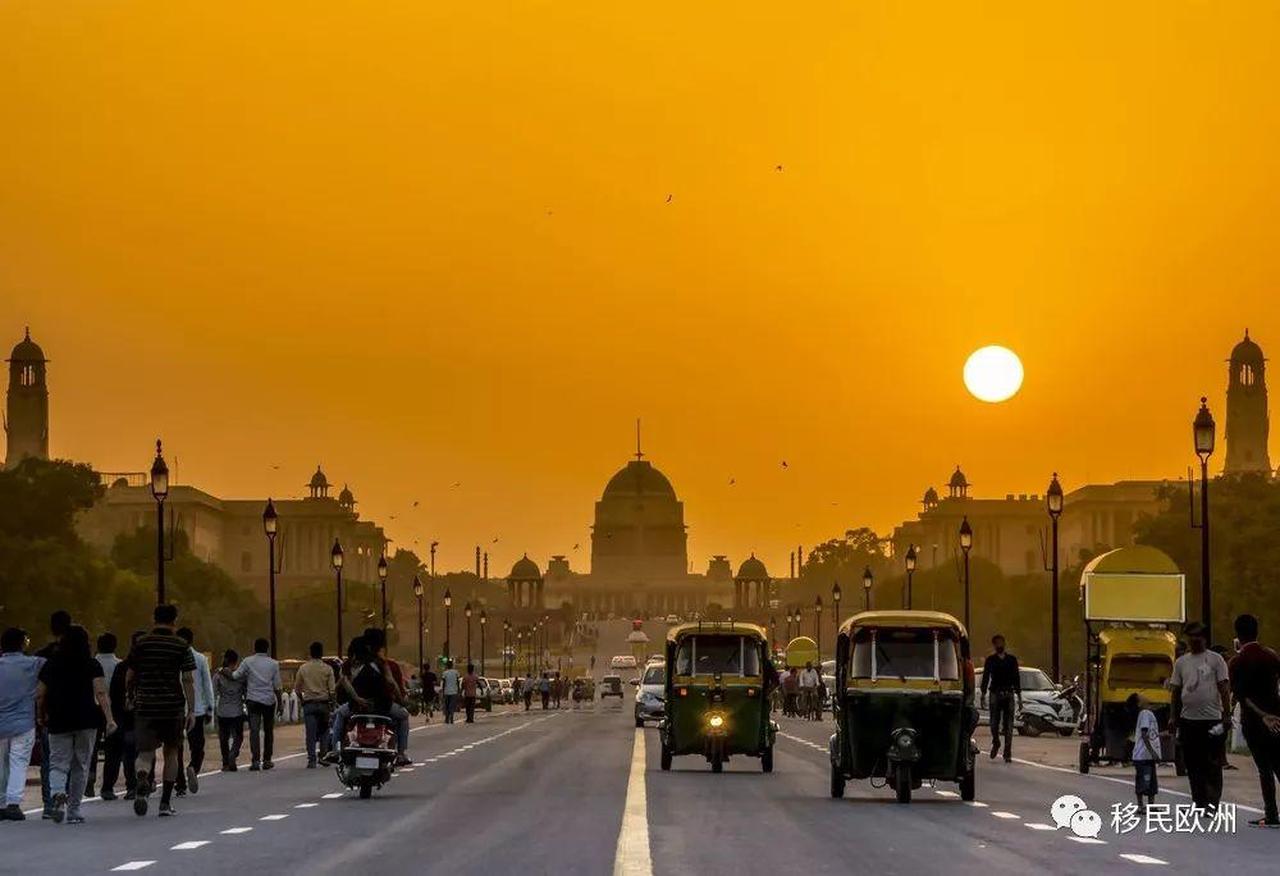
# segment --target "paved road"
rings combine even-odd
[[[949,785],[921,789],[910,806],[897,805],[886,790],[851,781],[844,800],[830,800],[826,745],[832,724],[782,719],[774,774],[763,775],[755,759],[735,758],[719,776],[697,758],[678,758],[671,773],[660,772],[656,730],[634,728],[630,698],[580,711],[500,708],[466,724],[415,726],[411,751],[416,763],[365,802],[343,791],[330,770],[305,770],[302,757],[285,753],[272,773],[209,774],[197,794],[178,801],[179,817],[138,819],[126,802],[85,804],[86,825],[72,826],[34,820],[0,824],[0,874],[73,874],[136,870],[152,874],[363,873],[374,864],[383,872],[614,874],[894,873],[1126,873],[1166,869],[1205,874],[1272,872],[1280,849],[1280,831],[1259,831],[1244,824],[1255,813],[1241,808],[1236,835],[1116,834],[1110,826],[1111,804],[1129,802],[1129,780],[1031,763],[979,762],[977,804],[964,804]],[[1085,843],[1053,827],[1048,807],[1066,793],[1078,794],[1105,819],[1100,841]],[[599,645],[596,674],[603,672],[629,625],[614,624]],[[1162,801],[1186,803],[1170,773]]]

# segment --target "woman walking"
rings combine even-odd
[[[117,730],[112,714],[102,665],[92,655],[89,636],[84,627],[74,624],[67,632],[59,648],[41,670],[37,692],[37,713],[48,730],[50,742],[50,759],[51,817],[56,822],[83,823],[80,806],[86,786],[87,770],[94,741],[100,725],[108,736]]]

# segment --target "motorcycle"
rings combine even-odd
[[[1022,709],[1015,718],[1015,724],[1020,735],[1034,737],[1044,734],[1058,733],[1063,736],[1070,736],[1079,731],[1084,711],[1083,702],[1079,694],[1079,681],[1078,676],[1072,682],[1055,691],[1046,699],[1025,697]]]
[[[396,754],[394,729],[390,718],[379,715],[358,714],[350,716],[343,737],[343,744],[336,769],[340,782],[349,789],[358,789],[360,799],[368,799],[375,788],[379,788],[390,780],[394,772]]]

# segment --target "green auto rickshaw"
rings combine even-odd
[[[841,626],[837,640],[835,688],[832,699],[836,730],[830,740],[832,798],[843,797],[846,779],[881,779],[894,790],[899,803],[910,803],[911,793],[926,780],[958,781],[961,798],[969,802],[975,798],[975,757],[977,749],[971,736],[978,717],[973,705],[973,676],[963,656],[968,654],[967,631],[957,619],[940,611],[868,611],[856,614]]]
[[[713,772],[721,772],[726,761],[734,754],[760,758],[762,770],[767,773],[773,770],[773,749],[778,727],[769,717],[769,688],[774,682],[771,666],[767,661],[768,638],[765,629],[757,625],[731,622],[691,622],[670,628],[666,644],[665,715],[659,725],[662,770],[670,770],[674,755],[702,755],[710,764]]]

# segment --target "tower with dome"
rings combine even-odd
[[[47,360],[40,346],[32,340],[28,327],[23,338],[13,349],[7,361],[9,368],[9,380],[6,403],[5,429],[7,440],[5,468],[12,468],[25,458],[49,459],[49,398],[46,377]]]

